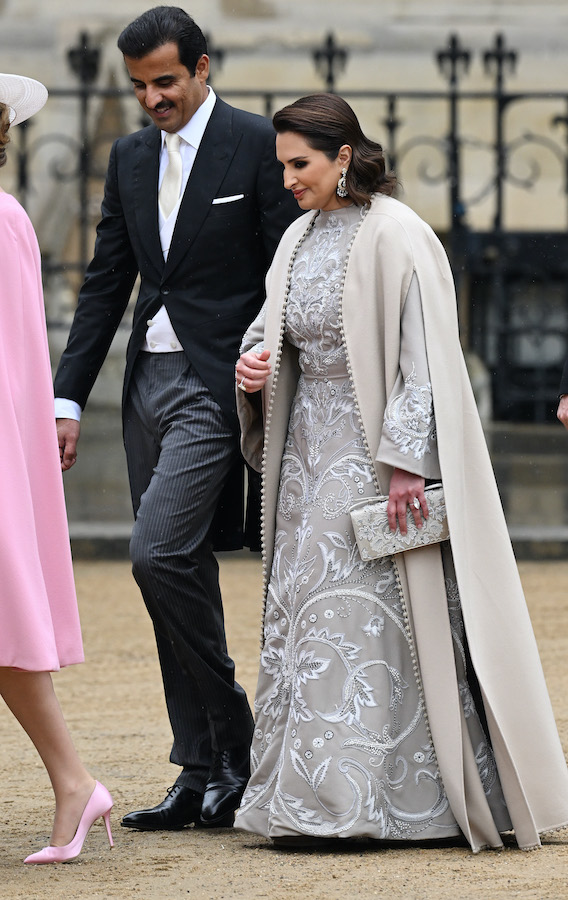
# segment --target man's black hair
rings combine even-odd
[[[207,53],[207,43],[202,31],[189,14],[179,7],[167,6],[157,6],[143,13],[123,30],[118,39],[118,47],[124,56],[139,59],[168,43],[175,43],[178,48],[180,62],[188,69],[191,75],[195,75],[196,65],[201,56]]]

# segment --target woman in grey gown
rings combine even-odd
[[[463,437],[447,434],[464,399],[448,396],[447,378],[432,379],[429,362],[457,344],[457,326],[447,335],[445,321],[455,319],[455,306],[448,305],[448,262],[431,229],[392,196],[396,180],[387,174],[381,147],[364,137],[352,109],[336,95],[314,95],[276,113],[277,154],[284,167],[284,181],[308,215],[294,223],[284,237],[268,277],[267,303],[245,336],[236,370],[244,456],[263,473],[263,554],[265,570],[265,609],[250,780],[235,825],[277,839],[360,837],[403,841],[467,837],[473,849],[501,845],[501,834],[513,828],[488,727],[482,692],[470,661],[451,542],[369,562],[360,559],[348,511],[358,499],[389,493],[389,526],[405,532],[408,508],[419,525],[429,515],[424,490],[426,479],[442,480],[453,495],[454,463],[442,449],[438,419],[439,406],[443,441],[458,443]],[[543,687],[540,700],[560,793],[526,837],[519,811],[520,845],[538,846],[538,832],[568,821],[566,769]],[[430,307],[444,303],[441,327],[427,329]],[[507,774],[515,768],[514,751],[502,754],[501,768]],[[455,387],[467,380],[458,366],[453,378]],[[460,731],[457,755],[450,733]],[[508,793],[516,814],[516,785]],[[453,692],[448,703],[444,697],[446,679]],[[441,611],[442,628],[432,624]]]

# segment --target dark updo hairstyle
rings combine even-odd
[[[386,173],[385,159],[381,145],[368,139],[362,131],[358,119],[349,104],[335,93],[319,93],[301,98],[275,113],[272,122],[277,133],[293,132],[299,134],[312,149],[322,151],[332,161],[337,158],[341,146],[348,144],[352,149],[352,158],[346,177],[346,183],[349,196],[356,205],[361,206],[368,204],[373,193],[393,194],[398,181],[393,173]]]
[[[192,77],[195,76],[196,65],[201,56],[207,53],[207,42],[201,30],[192,17],[179,7],[169,6],[157,6],[145,12],[127,26],[119,36],[117,43],[122,55],[136,59],[140,59],[162,46],[171,43],[177,44],[180,63],[188,69]]]
[[[6,147],[10,140],[9,134],[10,122],[10,108],[5,104],[0,102],[0,167],[4,166],[7,160]]]

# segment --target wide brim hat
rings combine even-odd
[[[6,104],[9,108],[10,125],[18,125],[39,111],[46,103],[48,96],[48,92],[45,86],[39,81],[23,76],[12,74],[0,74],[0,102]]]

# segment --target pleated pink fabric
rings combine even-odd
[[[74,583],[62,479],[54,420],[52,381],[45,320],[39,250],[36,236],[28,216],[13,196],[0,192],[0,418],[2,433],[0,454],[0,665],[33,671],[54,671],[63,666],[83,661],[83,649]]]

